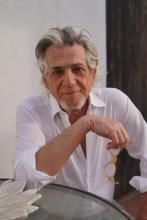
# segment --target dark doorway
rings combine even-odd
[[[114,87],[120,89],[127,94],[142,113],[145,119],[147,119],[147,45],[146,41],[147,37],[147,0],[106,0],[107,26],[107,68],[108,72],[107,77],[107,87]],[[118,162],[117,173],[116,179],[119,179],[120,184],[116,188],[115,196],[116,198],[123,194],[128,192],[133,189],[128,183],[132,176],[139,174],[139,162],[129,157],[125,149],[121,154]]]

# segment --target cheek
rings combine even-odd
[[[43,84],[47,90],[51,91],[52,90],[52,86],[49,79],[47,77],[43,77],[42,80]]]
[[[48,86],[50,91],[55,97],[59,96],[60,86],[60,82],[56,80],[51,80],[48,82]]]
[[[89,95],[90,89],[91,87],[89,82],[84,78],[85,79],[83,79],[79,81],[78,80],[78,84],[81,90],[82,94],[86,97]]]
[[[86,91],[88,92],[91,88],[92,86],[92,81],[90,77],[90,79],[88,78],[84,78],[83,80],[82,78],[81,84],[85,90]]]
[[[90,75],[87,80],[88,82],[88,87],[91,88],[92,88],[94,80],[93,76],[91,75]]]

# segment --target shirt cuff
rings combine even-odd
[[[36,162],[35,157],[37,150],[35,149],[30,149],[26,151],[20,156],[20,157],[15,164],[15,178],[18,179],[25,179],[27,182],[26,187],[29,188],[35,188],[39,190],[40,189],[44,186],[48,184],[48,183],[52,183],[56,178],[56,176],[50,176],[43,172],[36,170]]]
[[[147,178],[146,177],[136,176],[135,176],[129,181],[130,185],[131,185],[136,188],[136,190],[140,191],[142,193],[147,192]]]

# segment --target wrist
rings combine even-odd
[[[92,130],[92,128],[94,121],[93,123],[93,119],[92,115],[86,115],[81,118],[82,120],[82,124],[85,128],[86,129],[86,133]]]

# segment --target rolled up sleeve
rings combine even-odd
[[[36,122],[32,115],[26,109],[22,107],[18,107],[17,109],[16,120],[16,139],[14,149],[13,165],[14,171],[14,178],[17,179],[25,179],[27,182],[27,188],[40,188],[48,183],[49,183],[53,182],[56,177],[57,176],[50,176],[42,172],[36,170],[36,162],[35,157],[36,153],[40,148],[46,144],[46,139],[39,126]]]

